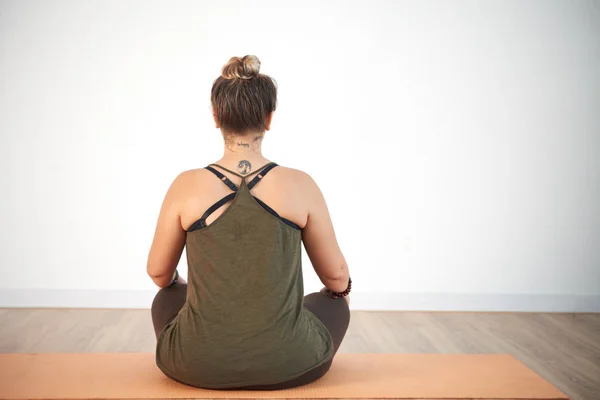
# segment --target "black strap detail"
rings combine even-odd
[[[270,213],[278,218],[283,222],[288,225],[296,229],[301,230],[301,229],[298,225],[291,221],[283,217],[282,217],[273,209],[257,197],[253,196],[259,203],[259,204],[264,208]]]
[[[207,166],[204,168],[212,172],[222,181],[232,190],[237,191],[238,187],[222,173],[214,168],[210,166]]]
[[[234,198],[239,188],[222,173],[209,165],[204,168],[213,173],[234,192],[229,194],[213,204],[212,206],[208,208],[201,218],[200,218],[189,227],[187,231],[190,232],[206,227],[206,218],[216,210]],[[259,174],[247,184],[248,190],[252,189],[269,171],[279,165],[273,162],[272,162],[251,173],[250,175],[257,173]],[[299,226],[293,222],[280,216],[277,212],[257,197],[253,196],[259,203],[263,207],[270,213],[278,218],[288,225],[296,229],[301,230]],[[240,175],[223,167],[218,166],[228,171],[239,176]],[[244,179],[249,176],[241,176]]]
[[[270,162],[266,164],[265,164],[258,169],[246,175],[242,175],[236,172],[230,170],[225,167],[218,164],[214,163],[209,164],[209,166],[216,166],[230,173],[243,179],[246,179],[255,174],[266,168],[268,166],[272,164],[274,164],[274,162]]]
[[[212,213],[226,203],[231,200],[236,196],[236,191],[227,195],[218,201],[214,203],[211,207],[209,207],[206,211],[202,216],[202,217],[192,224],[188,230],[188,232],[202,228],[206,226],[206,218]]]
[[[279,164],[277,164],[273,162],[261,170],[260,169],[258,175],[251,180],[247,185],[248,189],[249,190],[253,188],[270,170],[278,165]]]
[[[206,226],[205,220],[199,219],[191,225],[188,229],[187,232],[191,232],[202,228]]]

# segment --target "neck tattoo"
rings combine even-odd
[[[238,172],[242,175],[246,175],[250,173],[252,171],[252,167],[250,161],[246,160],[240,160],[237,167]]]

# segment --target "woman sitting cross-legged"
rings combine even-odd
[[[211,389],[275,390],[296,387],[315,381],[326,374],[345,335],[350,321],[349,298],[351,283],[348,267],[338,245],[325,200],[318,186],[308,174],[297,169],[281,166],[263,156],[261,146],[265,133],[270,127],[277,100],[276,84],[270,77],[259,73],[260,62],[256,56],[232,57],[212,86],[211,99],[214,120],[224,139],[224,153],[221,159],[202,168],[184,171],[174,179],[163,201],[147,263],[147,273],[160,288],[153,301],[151,312],[157,341],[156,364],[167,377],[187,385]],[[302,242],[318,277],[325,286],[321,291],[304,295],[301,256]],[[176,269],[185,246],[186,250],[189,283],[182,279]]]

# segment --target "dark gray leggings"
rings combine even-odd
[[[320,292],[315,292],[304,296],[304,306],[315,314],[329,330],[334,342],[334,357],[339,348],[348,328],[350,320],[350,313],[348,305],[344,298],[333,299]],[[160,289],[154,299],[151,309],[152,317],[156,338],[169,321],[175,318],[185,302],[187,293],[187,284],[179,281],[168,287]],[[329,370],[333,360],[333,356],[328,362],[289,381],[268,385],[257,385],[223,389],[225,390],[240,389],[247,390],[275,390],[291,388],[311,383],[325,375]]]

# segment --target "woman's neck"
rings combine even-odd
[[[262,156],[262,140],[265,134],[254,134],[252,135],[230,137],[225,139],[224,148],[224,154],[220,160],[215,162],[242,175],[246,175],[261,167],[271,161]]]

